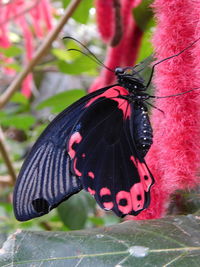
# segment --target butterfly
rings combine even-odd
[[[133,67],[116,68],[115,73],[117,80],[116,84],[102,88],[85,96],[60,113],[47,127],[33,146],[21,169],[15,186],[13,200],[15,217],[20,221],[25,221],[46,214],[62,202],[83,189],[93,196],[100,207],[106,210],[112,210],[117,216],[122,217],[129,214],[136,216],[150,205],[150,192],[155,180],[144,159],[153,142],[153,133],[148,114],[148,99],[155,97],[145,93],[150,84],[153,75],[154,67],[170,57],[154,63],[149,80],[146,86],[140,74],[140,64]]]

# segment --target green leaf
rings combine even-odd
[[[76,10],[72,16],[72,18],[73,18],[78,22],[84,24],[88,21],[89,15],[89,11],[90,9],[93,5],[93,0],[83,0],[85,1],[81,1],[81,2]],[[72,0],[62,0],[63,4],[63,7],[66,8],[71,1]]]
[[[79,266],[83,267],[94,266],[102,267],[125,266],[129,267],[152,266],[179,266],[183,267],[194,266],[199,266],[200,258],[200,221],[199,216],[187,215],[189,216],[180,216],[167,218],[160,220],[138,221],[128,221],[117,225],[106,227],[81,231],[63,232],[45,232],[17,231],[9,237],[2,247],[0,257],[0,266],[45,266],[64,267]]]
[[[11,102],[18,103],[25,105],[29,104],[29,101],[22,93],[18,92],[17,92],[12,96],[11,101]]]
[[[1,124],[6,127],[13,127],[18,129],[27,130],[34,124],[36,120],[33,116],[29,115],[24,115],[26,114],[20,115],[4,115],[1,112],[0,116]]]
[[[153,47],[150,40],[151,40],[152,33],[151,30],[149,30],[145,32],[143,36],[141,45],[139,50],[139,54],[137,60],[136,64],[137,63],[138,63],[142,61],[146,58],[151,56],[153,53]]]
[[[136,23],[140,29],[144,32],[145,31],[150,27],[152,27],[152,23],[154,26],[154,23],[152,19],[153,17],[153,12],[150,6],[153,2],[153,0],[143,0],[137,7],[133,9],[133,15],[136,22]]]
[[[82,56],[75,59],[75,60],[69,63],[65,61],[61,60],[60,59],[57,63],[57,65],[60,71],[67,74],[76,75],[84,73],[86,73],[91,70],[95,70],[97,66],[97,63],[92,60],[86,56]]]
[[[122,219],[112,214],[110,214],[106,213],[103,217],[89,217],[88,220],[90,222],[94,225],[97,226],[107,226],[119,223],[121,220]]]
[[[177,191],[171,196],[171,200],[170,205],[168,209],[169,210],[169,214],[186,214],[190,213],[191,214],[200,212],[200,187],[196,188],[194,189],[196,190],[191,190]]]
[[[7,48],[4,48],[0,47],[0,53],[4,54],[6,57],[14,57],[19,55],[22,54],[22,49],[16,46],[11,46]]]
[[[4,67],[7,67],[14,70],[18,72],[22,70],[22,68],[19,64],[15,63],[5,63],[4,61]]]
[[[55,49],[57,48],[51,50],[52,54],[58,58],[60,60],[65,60],[63,61],[67,60],[65,61],[71,60],[71,53],[68,52],[67,49]]]
[[[83,191],[78,194],[72,197],[66,201],[61,204],[57,209],[60,217],[63,222],[69,229],[74,230],[82,229],[86,223],[89,211],[93,210],[95,205],[95,203],[93,200],[91,205],[91,199],[92,197],[87,193]]]
[[[85,95],[85,91],[81,89],[74,89],[76,90],[65,91],[67,92],[62,92],[51,97],[41,102],[37,105],[36,109],[42,109],[47,107],[51,108],[52,113],[56,113],[60,112],[74,102]]]

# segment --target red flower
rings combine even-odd
[[[105,65],[114,70],[117,66],[123,67],[124,66],[129,66],[133,65],[136,58],[142,35],[141,31],[136,24],[133,18],[132,9],[135,5],[135,0],[122,0],[121,3],[121,11],[123,31],[123,38],[117,46],[113,47],[109,47],[106,56]],[[110,20],[107,24],[107,20],[104,18],[108,16],[110,18],[108,14],[102,12],[105,4],[106,6],[105,12],[113,12],[110,6],[109,10],[106,1],[99,0],[95,2],[98,4],[97,9],[97,16],[100,30],[102,33],[102,29],[108,27],[114,27]],[[103,69],[100,75],[91,87],[90,92],[111,84],[114,83],[115,77],[114,73],[106,69]],[[108,36],[111,40],[113,33]],[[139,2],[137,0],[137,5]],[[114,16],[112,15],[112,16],[114,20]]]
[[[150,151],[147,156],[147,162],[156,180],[155,184],[152,189],[152,198],[150,207],[139,215],[136,219],[158,218],[163,216],[169,203],[169,198],[170,194],[179,189],[190,189],[199,183],[199,179],[197,175],[200,159],[200,144],[199,140],[200,132],[200,123],[199,119],[200,111],[199,107],[200,97],[199,91],[194,91],[187,94],[171,98],[157,99],[154,105],[164,111],[164,115],[159,111],[154,108],[151,120],[154,128],[154,143]],[[200,10],[200,3],[197,1],[191,5],[191,1],[173,0],[169,1],[161,0],[156,0],[154,6],[158,23],[156,31],[153,39],[153,43],[155,47],[157,60],[160,60],[175,54],[187,47],[193,41],[200,37],[200,28],[197,22]],[[168,60],[160,64],[156,68],[156,72],[154,78],[154,83],[156,87],[155,95],[164,96],[176,94],[195,88],[199,87],[200,67],[199,59],[200,49],[200,41],[192,47],[177,57]]]

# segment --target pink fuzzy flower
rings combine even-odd
[[[135,5],[134,0],[125,0],[121,2],[122,11],[121,9],[123,26],[124,30],[122,39],[118,45],[114,47],[109,47],[106,56],[105,65],[114,70],[118,66],[122,67],[125,66],[129,66],[133,65],[136,58],[142,35],[141,31],[136,24],[133,18],[132,9]],[[107,69],[103,69],[100,75],[91,87],[89,91],[93,91],[105,86],[112,84],[115,80],[115,74]],[[105,22],[102,18],[102,27],[104,27]],[[97,15],[100,16],[101,14]],[[102,5],[103,7],[103,2]]]
[[[47,29],[47,30],[51,30],[53,26],[52,16],[53,10],[51,7],[49,0],[43,0],[42,2],[41,0],[40,7],[43,18],[43,20],[41,21],[45,22]]]
[[[147,156],[147,162],[154,176],[156,181],[151,193],[152,198],[150,207],[134,219],[152,219],[161,217],[165,214],[169,201],[170,194],[179,189],[190,189],[199,183],[199,179],[197,175],[200,159],[200,145],[199,141],[200,131],[200,123],[199,119],[200,111],[199,105],[200,101],[200,92],[197,90],[184,95],[169,98],[159,99],[153,104],[164,111],[164,116],[159,110],[153,109],[152,122],[154,133],[154,143],[150,151]],[[200,8],[200,1],[192,2],[188,0],[156,0],[154,4],[158,25],[153,40],[158,60],[171,56],[179,52],[188,46],[195,40],[200,37],[200,23],[196,24],[199,20]],[[162,96],[177,94],[200,86],[200,64],[199,60],[200,50],[200,41],[192,47],[177,57],[168,60],[160,64],[156,68],[156,72],[154,78],[154,83],[156,87],[155,95]]]
[[[100,33],[102,38],[105,42],[109,42],[112,38],[114,33],[114,17],[113,0],[106,0],[108,1],[102,0],[97,0],[95,1],[96,9],[96,16],[99,33]]]
[[[33,79],[32,74],[29,74],[24,80],[22,86],[22,94],[28,98],[32,97],[31,96],[31,92],[30,88],[32,87],[32,81]]]

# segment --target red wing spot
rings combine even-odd
[[[111,195],[111,193],[110,189],[109,189],[105,187],[100,190],[100,195],[101,197],[105,195]]]
[[[141,183],[138,183],[134,184],[131,188],[130,192],[132,200],[133,210],[136,211],[143,209],[145,201],[144,191],[143,184]]]
[[[115,205],[111,202],[104,202],[103,205],[106,210],[111,210],[114,206]]]
[[[91,172],[88,172],[88,176],[93,179],[95,178],[93,177],[95,177],[93,172],[89,171]]]
[[[118,209],[124,214],[127,214],[131,212],[132,208],[131,194],[129,192],[123,191],[119,191],[116,196],[116,201],[118,205]],[[125,200],[126,201],[126,205],[122,205],[121,204],[120,205],[121,201],[123,201],[123,204],[125,204]]]
[[[102,203],[105,209],[108,210],[112,209],[114,205],[112,201],[109,201],[111,197],[111,193],[110,189],[109,189],[105,187],[100,190],[100,195],[102,198],[103,203]],[[107,201],[105,203],[105,200],[109,200]]]
[[[82,155],[82,158],[85,158],[86,156],[84,152]]]
[[[135,158],[133,157],[135,156],[131,156],[130,159],[134,164],[137,168],[137,163]]]
[[[140,162],[137,158],[134,158],[134,156],[131,156],[130,159],[134,164],[138,170],[139,175],[145,191],[148,192],[150,187],[152,184],[152,180],[149,176],[149,172],[145,164]]]
[[[68,154],[70,155],[71,159],[75,157],[75,150],[73,149],[73,145],[76,143],[80,143],[82,139],[82,137],[79,132],[76,132],[72,134],[69,140],[68,147]]]
[[[104,97],[115,101],[118,102],[118,108],[121,109],[125,118],[130,117],[131,111],[129,103],[125,99],[119,98],[117,97],[120,95],[129,95],[128,91],[125,88],[117,86],[112,88],[111,88],[107,90],[103,93],[95,97],[88,101],[88,104],[87,102],[86,107],[90,106],[94,101],[101,97]]]
[[[152,184],[152,180],[149,176],[149,172],[145,164],[144,163],[140,163],[139,161],[138,166],[138,170],[141,180],[142,184],[143,182],[144,189],[147,193],[149,191],[150,187]]]
[[[77,158],[74,159],[74,164],[73,165],[75,174],[80,177],[81,175],[82,177],[82,173],[78,170],[76,166],[77,160]]]
[[[96,193],[96,191],[91,189],[89,186],[87,190],[88,190],[88,191],[91,195],[95,195]]]

